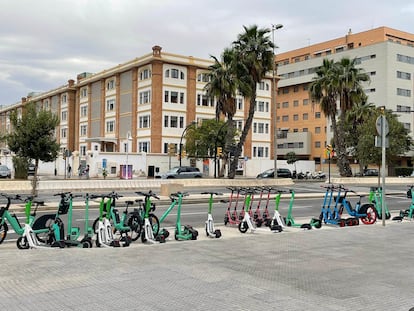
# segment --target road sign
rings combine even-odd
[[[385,116],[383,115],[382,115],[378,117],[376,121],[376,128],[379,135],[380,136],[382,136],[382,126],[384,126],[384,132],[385,136],[387,136],[389,132],[389,127],[388,122]]]

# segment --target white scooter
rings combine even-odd
[[[220,229],[215,229],[214,222],[212,215],[213,201],[213,196],[216,195],[223,195],[222,193],[214,192],[203,192],[200,194],[208,194],[210,195],[209,200],[209,205],[207,219],[205,223],[205,227],[206,235],[211,238],[220,238],[222,234],[221,233]]]
[[[275,198],[275,208],[273,217],[269,220],[267,225],[273,233],[274,232],[282,232],[283,230],[286,226],[285,222],[283,218],[280,214],[279,211],[279,207],[281,196],[283,192],[284,191],[278,190],[276,195]]]
[[[255,192],[255,190],[253,189],[244,189],[243,191],[245,195],[244,210],[244,215],[238,226],[239,230],[242,233],[246,233],[249,229],[252,234],[256,231],[256,226],[253,224],[251,216],[249,213],[252,197],[252,196]]]

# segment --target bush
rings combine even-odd
[[[412,174],[413,170],[413,168],[411,167],[396,167],[395,170],[395,175],[398,176],[410,176]]]
[[[13,164],[15,175],[14,173],[14,178],[17,179],[27,179],[28,175],[27,172],[30,161],[28,158],[20,157],[16,157],[13,157]]]

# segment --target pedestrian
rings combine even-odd
[[[89,179],[89,168],[90,170],[89,163],[86,167],[84,172],[85,172],[86,179]]]
[[[72,169],[70,164],[68,164],[67,169],[68,178],[72,177],[71,176],[71,169]]]
[[[82,165],[80,164],[78,168],[78,176],[81,177],[82,175]]]

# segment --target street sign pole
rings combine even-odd
[[[386,219],[385,212],[385,197],[386,193],[385,188],[385,171],[386,151],[386,128],[385,123],[386,125],[387,121],[384,115],[381,116],[382,120],[381,124],[382,148],[382,198],[381,204],[382,210],[382,225],[385,226],[385,217]]]

